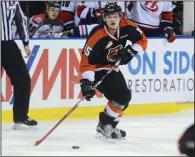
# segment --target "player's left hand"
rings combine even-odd
[[[96,9],[94,10],[95,14],[94,12],[96,18],[102,18],[103,16],[103,10],[101,9]]]
[[[167,41],[171,43],[176,39],[176,35],[172,28],[170,27],[168,27],[164,29],[164,35],[167,39]]]
[[[129,44],[127,47],[119,51],[116,58],[121,59],[120,65],[125,65],[126,64],[133,59],[134,56],[137,55],[138,52],[134,50],[133,49]]]

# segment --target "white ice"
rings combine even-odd
[[[75,156],[99,156],[139,156],[143,155],[148,156],[182,156],[179,152],[177,147],[177,143],[178,139],[183,131],[190,125],[194,122],[194,110],[186,110],[175,114],[155,116],[129,117],[123,117],[119,126],[119,127],[124,129],[127,133],[127,138],[123,141],[118,141],[111,143],[99,140],[95,138],[95,131],[98,120],[96,119],[70,120],[66,119],[43,143],[36,147],[33,146],[36,140],[38,140],[50,129],[57,123],[53,121],[47,122],[40,121],[37,129],[20,131],[12,130],[12,123],[3,123],[2,130],[2,155],[5,156],[70,156],[74,155]],[[72,146],[79,146],[81,149],[72,149]]]

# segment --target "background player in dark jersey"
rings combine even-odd
[[[195,155],[195,150],[194,146],[195,134],[194,136],[195,130],[195,125],[193,124],[191,125],[184,131],[179,139],[178,144],[179,152],[180,150],[181,154],[184,154],[188,156],[189,157],[194,157]]]
[[[141,30],[136,26],[136,24],[126,19],[121,18],[122,13],[121,8],[117,3],[107,3],[103,11],[103,18],[104,24],[97,26],[92,30],[88,37],[83,50],[82,57],[80,65],[80,71],[82,75],[82,80],[80,80],[81,89],[83,96],[86,96],[86,100],[90,101],[91,98],[95,95],[95,91],[93,88],[93,84],[100,80],[113,65],[120,59],[122,65],[128,64],[128,62],[132,60],[135,55],[140,52],[145,52],[147,45],[147,40],[145,36]],[[120,129],[116,128],[120,118],[127,107],[131,99],[131,93],[127,86],[125,79],[120,70],[117,69],[107,76],[104,80],[97,88],[108,99],[108,103],[105,108],[103,112],[100,112],[99,117],[99,123],[97,127],[97,138],[103,138],[122,139],[126,136],[126,132]],[[131,45],[126,45],[128,39]]]

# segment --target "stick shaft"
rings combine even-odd
[[[68,112],[68,113],[65,114],[63,118],[59,121],[58,122],[55,126],[48,131],[48,133],[39,140],[35,142],[35,146],[37,146],[43,142],[58,126],[74,111],[79,105],[81,101],[82,101],[86,98],[84,97],[78,101]],[[108,71],[107,72],[101,79],[101,80],[97,82],[94,86],[94,89],[102,82],[107,75],[108,75],[115,69],[120,65],[120,60],[116,62],[114,66],[113,64],[113,67]]]

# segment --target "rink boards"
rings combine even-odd
[[[125,77],[128,86],[132,91],[132,98],[131,103],[125,113],[126,116],[135,115],[146,115],[168,113],[176,112],[180,110],[194,107],[193,103],[194,99],[194,38],[186,38],[178,37],[174,43],[167,43],[164,38],[149,38],[148,47],[145,53],[137,55],[128,65],[121,66],[120,68]],[[28,59],[25,59],[28,68],[32,79],[32,86],[30,106],[30,115],[39,120],[59,120],[73,106],[80,100],[81,96],[79,82],[80,78],[79,69],[79,64],[81,57],[82,49],[85,43],[86,39],[35,39],[30,41],[30,47],[34,55]],[[84,101],[78,107],[69,118],[90,118],[98,117],[98,112],[103,110],[107,102],[103,95],[97,92],[96,96],[90,102]],[[3,122],[12,121],[12,106],[13,102],[12,87],[8,78],[3,69],[2,74],[2,91],[1,95],[3,114]],[[16,41],[21,50],[23,55],[25,55],[21,41],[17,40]]]

